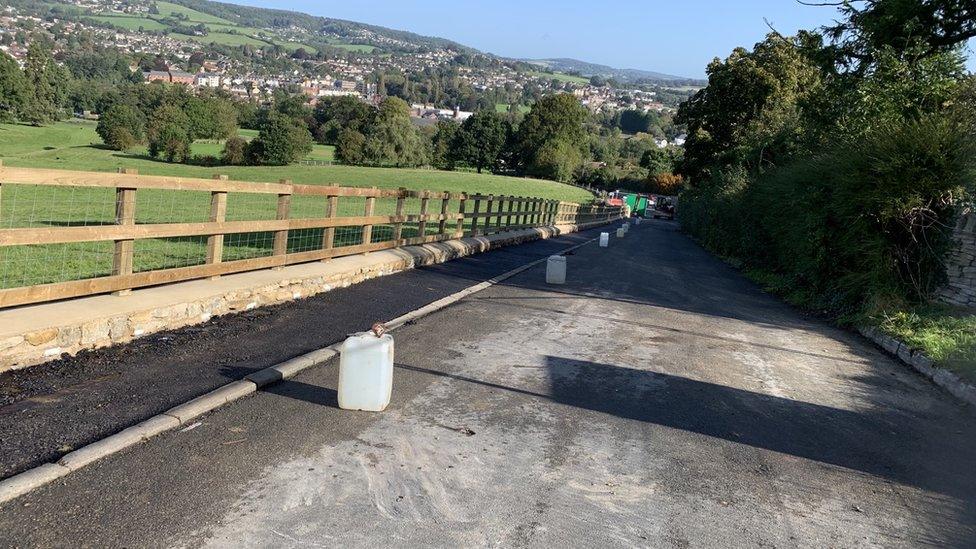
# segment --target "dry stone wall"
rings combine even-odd
[[[948,279],[948,283],[941,293],[940,297],[944,302],[954,305],[976,308],[976,213],[970,209],[961,215],[954,230],[954,237],[958,245],[949,257],[946,264]]]

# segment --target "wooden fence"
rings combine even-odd
[[[0,167],[0,191],[18,186],[102,189],[101,193],[114,193],[114,218],[93,224],[47,221],[26,228],[0,218],[0,252],[11,247],[34,247],[78,243],[102,243],[113,248],[110,274],[81,278],[65,272],[49,283],[0,288],[0,308],[110,292],[123,294],[134,288],[320,260],[405,246],[542,226],[607,221],[621,217],[621,208],[592,204],[584,205],[537,198],[444,192],[294,184],[289,181],[262,183],[230,181],[224,175],[209,179],[145,176],[122,170],[118,174]],[[199,199],[209,195],[209,220],[190,222],[141,221],[136,207],[138,194],[155,190],[178,191],[177,200],[192,192]],[[168,268],[134,269],[135,243],[145,239],[177,239],[194,236],[206,249],[205,258],[197,264]],[[265,219],[228,220],[228,195],[264,195],[278,205]],[[246,233],[270,234],[267,255],[243,259],[225,258],[225,238]],[[305,235],[313,234],[314,241],[299,251],[289,250],[289,232],[306,231]],[[314,215],[297,218],[291,215],[293,199],[313,200]],[[336,242],[336,230],[353,227],[356,241]],[[375,211],[377,200],[384,200],[392,213],[380,216]],[[339,216],[339,200],[354,215]],[[384,226],[384,236],[374,236],[374,227]],[[0,263],[0,269],[12,267]]]

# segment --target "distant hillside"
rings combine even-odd
[[[243,27],[288,29],[294,27],[316,34],[322,32],[335,34],[339,36],[362,40],[365,36],[402,42],[418,47],[449,49],[460,51],[474,51],[473,49],[443,38],[424,36],[410,32],[350,21],[306,14],[299,12],[277,9],[264,8],[204,0],[170,0],[176,3],[200,12],[231,21]]]
[[[698,81],[696,79],[637,69],[619,69],[605,65],[596,64],[569,58],[556,58],[552,59],[522,59],[522,61],[532,64],[549,68],[554,71],[569,73],[577,73],[588,77],[596,75],[617,80],[623,82],[635,82],[641,80],[655,82],[678,82],[685,83]]]

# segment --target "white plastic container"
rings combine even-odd
[[[608,247],[609,241],[609,233],[605,232],[601,232],[599,240],[599,246],[602,247]]]
[[[625,232],[628,232],[630,227],[630,222],[625,222],[622,226]]]
[[[616,232],[616,236],[619,238],[623,238],[625,234],[626,230],[622,228],[618,228]]]
[[[634,222],[635,224],[636,225],[640,225],[642,220],[640,217],[636,217]]]
[[[563,256],[553,255],[548,258],[546,273],[546,282],[549,284],[564,284],[566,279],[566,258]]]
[[[392,335],[384,334],[378,337],[374,332],[365,332],[352,335],[345,340],[340,349],[338,396],[339,408],[350,410],[381,411],[387,407],[391,399],[394,356],[394,341]]]

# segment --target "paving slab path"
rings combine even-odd
[[[764,293],[683,236],[672,222],[644,223],[604,250],[591,243],[569,256],[567,285],[546,286],[541,265],[395,332],[397,351],[393,401],[385,413],[342,412],[336,405],[337,363],[333,360],[201,418],[197,423],[131,448],[0,507],[0,545],[364,547],[386,546],[909,547],[973,547],[976,533],[976,413],[854,335],[803,315]]]

